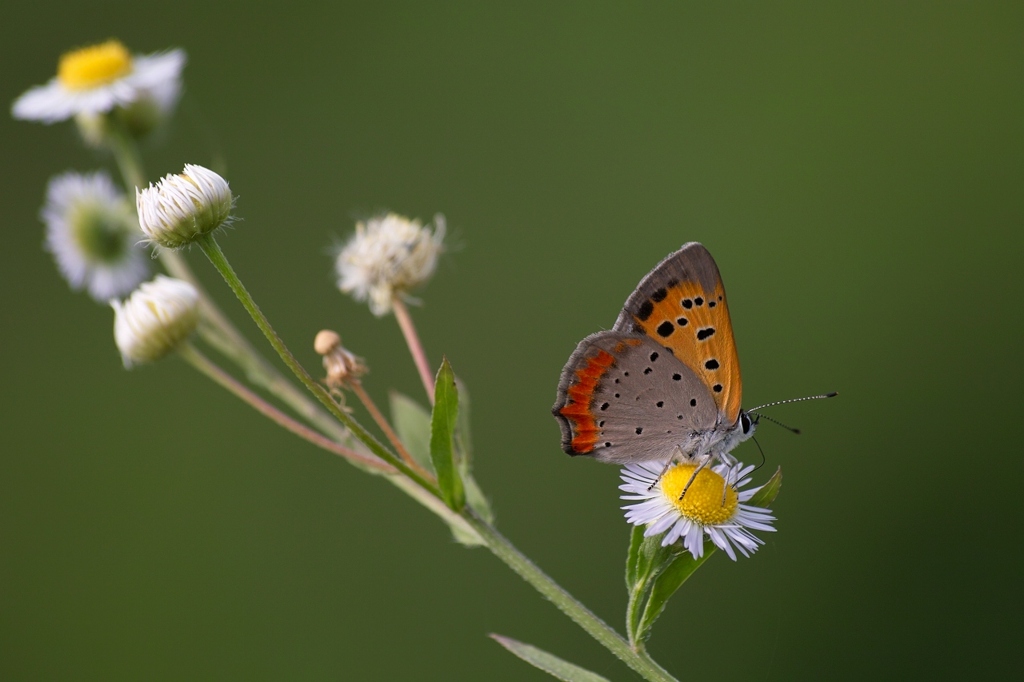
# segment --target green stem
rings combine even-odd
[[[627,640],[588,609],[548,576],[495,529],[467,508],[461,515],[484,540],[491,551],[512,569],[595,639],[645,679],[660,682],[673,682],[677,680],[643,652],[634,651]]]
[[[197,243],[231,289],[285,364],[334,417],[346,427],[376,455],[400,471],[432,494],[439,495],[437,488],[384,446],[370,433],[342,409],[319,383],[306,371],[289,350],[243,285],[211,233],[198,238]]]
[[[199,331],[204,340],[243,369],[250,380],[279,398],[301,416],[337,441],[348,441],[351,434],[298,388],[284,377],[256,351],[216,305],[198,280],[181,254],[172,250],[160,249],[158,255],[169,274],[192,284],[200,294],[199,304],[204,319],[209,325],[202,325]],[[126,185],[130,189],[143,187],[148,183],[137,144],[128,132],[115,120],[111,118],[109,132],[110,149]]]
[[[107,116],[109,120],[108,137],[111,150],[122,176],[130,190],[141,189],[146,186],[146,178],[138,148],[129,133],[111,117]]]

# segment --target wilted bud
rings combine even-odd
[[[144,283],[123,302],[111,301],[115,313],[114,336],[126,368],[136,364],[158,360],[174,350],[191,335],[198,325],[199,317],[198,303],[199,297],[195,288],[187,282],[158,274],[153,281]]]
[[[135,192],[140,226],[151,241],[167,248],[177,248],[190,244],[202,236],[212,232],[230,221],[234,200],[227,182],[218,174],[201,166],[186,164],[182,174],[169,174],[152,186]]]
[[[327,373],[325,383],[332,388],[339,388],[352,379],[357,379],[368,371],[362,360],[345,349],[342,345],[340,336],[336,332],[329,330],[322,330],[317,335],[314,342],[314,347],[317,353],[323,356],[323,365]]]

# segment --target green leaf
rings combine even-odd
[[[771,505],[777,496],[781,488],[782,476],[780,466],[777,470],[765,485],[746,503],[752,506],[767,507]]]
[[[575,665],[533,646],[510,638],[495,634],[489,636],[514,654],[523,660],[564,682],[609,682],[606,678]]]
[[[389,395],[390,409],[395,432],[415,461],[427,470],[431,472],[433,467],[430,454],[430,441],[431,419],[430,413],[426,409],[409,397],[396,391],[392,391]]]
[[[494,514],[489,501],[478,484],[473,476],[466,470],[462,475],[466,496],[466,502],[480,517],[490,523],[494,523]]]
[[[457,417],[455,437],[456,452],[460,468],[464,474],[470,471],[472,459],[472,444],[470,434],[470,403],[468,391],[464,382],[456,377],[456,386],[459,397],[459,408]]]
[[[668,601],[681,586],[716,550],[715,546],[709,542],[705,542],[705,553],[700,559],[694,559],[689,552],[684,550],[675,556],[655,578],[638,625],[636,637],[638,641],[644,641],[649,637],[653,624],[663,611]]]
[[[626,573],[625,577],[627,590],[631,591],[637,583],[638,575],[638,567],[640,559],[640,549],[644,539],[644,528],[641,526],[633,526],[630,538],[630,543],[627,555]]]
[[[435,379],[435,398],[433,412],[431,418],[430,455],[443,499],[450,508],[460,512],[465,505],[465,495],[462,481],[454,460],[453,440],[458,409],[458,395],[453,370],[445,357]]]
[[[656,578],[675,558],[679,551],[679,546],[661,547],[661,534],[653,537],[644,537],[645,528],[641,526],[634,526],[631,533],[630,545],[627,556],[626,578],[628,595],[628,602],[626,618],[628,633],[631,643],[640,642],[642,633],[640,627],[645,605]]]

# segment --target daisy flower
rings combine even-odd
[[[68,119],[77,115],[98,115],[145,100],[162,109],[168,110],[174,105],[180,92],[180,75],[186,60],[184,50],[176,50],[148,55],[131,55],[121,42],[111,40],[104,43],[68,52],[60,58],[57,75],[45,85],[33,87],[19,97],[11,107],[14,118],[39,121],[48,124]]]
[[[115,312],[114,335],[126,369],[136,364],[156,361],[175,350],[195,331],[199,321],[198,292],[190,283],[158,274],[153,281],[143,283],[129,298],[122,302],[114,300],[111,304]]]
[[[733,560],[737,559],[736,550],[747,557],[763,544],[750,530],[773,531],[772,523],[775,519],[767,509],[746,504],[761,488],[739,490],[750,483],[749,475],[755,468],[741,463],[723,464],[701,469],[683,495],[683,491],[698,465],[692,460],[672,465],[667,471],[663,462],[632,464],[622,468],[621,477],[624,482],[620,489],[627,493],[620,499],[637,501],[624,507],[627,521],[635,525],[646,525],[645,537],[649,537],[664,533],[661,546],[667,546],[681,539],[685,548],[695,559],[704,556],[704,534]]]
[[[46,226],[45,246],[53,255],[60,271],[74,290],[86,289],[93,298],[102,302],[126,295],[148,276],[149,269],[145,250],[139,244],[143,237],[130,203],[104,171],[87,174],[69,172],[52,178],[48,184],[46,202],[39,214]]]
[[[439,214],[435,217],[435,227],[432,232],[430,227],[396,214],[391,213],[356,224],[356,232],[337,254],[335,265],[338,287],[344,293],[350,294],[358,301],[368,300],[371,312],[379,318],[391,310],[393,297],[406,295],[408,291],[427,282],[435,270],[438,257],[442,250],[445,231],[444,217]]]

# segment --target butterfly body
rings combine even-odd
[[[703,246],[693,241],[667,257],[642,280],[624,306],[613,328],[587,337],[579,343],[562,372],[553,412],[561,427],[563,449],[571,455],[587,455],[606,462],[622,464],[678,458],[729,458],[728,452],[752,435],[757,424],[740,409],[741,385],[739,365],[724,288],[715,262]]]

